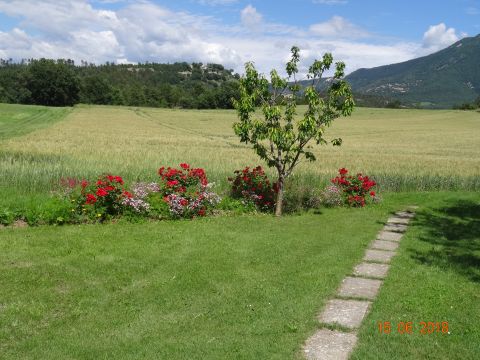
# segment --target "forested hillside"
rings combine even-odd
[[[238,82],[238,75],[218,64],[186,63],[162,64],[154,63],[119,65],[111,63],[96,65],[83,62],[79,65],[70,60],[25,60],[20,63],[15,63],[10,60],[0,60],[0,102],[60,106],[70,106],[77,103],[136,106],[195,108],[232,108],[231,98],[237,96]]]
[[[473,37],[467,37],[442,50],[430,55],[405,62],[368,69],[359,69],[346,77],[355,92],[364,94],[389,97],[399,101],[404,105],[410,107],[415,106],[437,108],[450,108],[455,105],[474,102],[480,95],[480,35]]]

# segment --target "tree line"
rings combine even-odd
[[[57,106],[71,106],[78,103],[110,105],[195,108],[199,109],[214,108],[232,108],[232,98],[238,98],[239,75],[219,64],[185,63],[162,64],[158,63],[120,64],[108,63],[99,65],[83,62],[77,66],[73,60],[31,59],[16,62],[0,59],[0,102]]]

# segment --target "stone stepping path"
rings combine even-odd
[[[372,263],[361,263],[354,268],[353,275],[362,277],[371,278],[375,278],[384,279],[388,272],[390,265],[386,264]]]
[[[393,216],[389,218],[386,224],[366,251],[365,255],[361,263],[354,268],[351,276],[347,276],[342,282],[335,298],[328,301],[325,307],[318,317],[320,324],[324,326],[306,341],[303,350],[305,358],[309,360],[347,360],[357,342],[356,330],[359,328],[379,290],[388,272],[391,260],[396,253],[403,235],[407,228],[409,222],[415,215],[414,211],[418,207],[411,207],[407,210],[398,212]],[[324,327],[327,326],[340,327],[346,330],[331,330]]]
[[[365,261],[385,263],[389,263],[391,259],[395,254],[395,252],[393,251],[386,251],[382,250],[368,249],[363,259]]]
[[[367,299],[374,299],[382,283],[382,280],[377,280],[358,277],[346,277],[343,281],[338,293],[340,297]]]

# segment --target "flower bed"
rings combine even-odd
[[[339,170],[339,175],[330,181],[340,190],[340,191],[344,204],[354,207],[363,207],[370,201],[376,201],[377,199],[376,192],[372,188],[376,186],[376,182],[368,177],[359,173],[354,176],[352,175],[348,175],[348,169],[343,168]]]
[[[269,211],[273,210],[275,203],[275,198],[277,190],[275,183],[271,184],[261,165],[254,168],[247,167],[242,170],[238,170],[234,171],[235,177],[227,179],[232,183],[231,192],[232,198],[242,199],[245,201],[253,203],[260,211]]]

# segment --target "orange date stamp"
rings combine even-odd
[[[409,335],[414,334],[428,335],[435,334],[450,334],[449,328],[449,324],[447,321],[439,322],[428,322],[422,321],[417,323],[410,321],[394,323],[386,321],[387,322],[378,322],[377,324],[378,332],[381,334],[390,334],[394,332],[401,334],[405,334]]]

